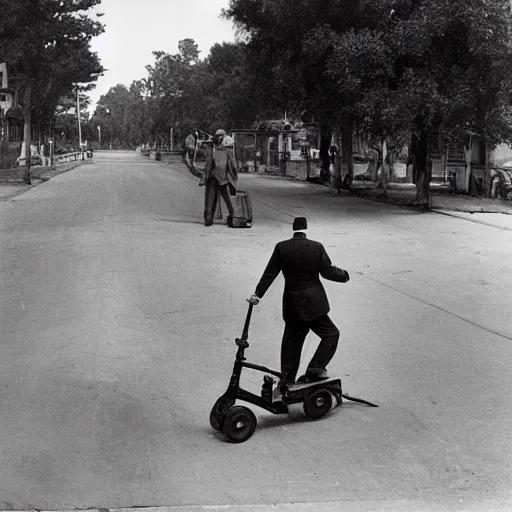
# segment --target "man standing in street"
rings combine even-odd
[[[299,378],[297,382],[310,382],[328,379],[326,367],[336,352],[340,332],[328,315],[330,308],[326,293],[319,276],[332,281],[346,283],[349,279],[348,272],[333,265],[322,244],[306,238],[307,220],[303,217],[296,217],[293,223],[294,237],[278,243],[254,292],[248,300],[252,305],[257,305],[281,270],[285,280],[283,300],[283,317],[285,325],[281,349],[281,369],[284,385],[294,384],[300,362],[301,353],[305,339],[310,330],[322,339],[307,368],[306,374]]]
[[[232,219],[234,214],[234,210],[231,202],[230,195],[236,195],[237,172],[236,163],[231,149],[222,144],[227,135],[224,130],[220,129],[214,134],[213,146],[208,146],[206,150],[206,155],[205,174],[204,178],[205,184],[205,196],[204,225],[208,227],[212,225],[219,194],[220,193],[226,204],[229,214],[227,221],[229,227],[232,223]]]

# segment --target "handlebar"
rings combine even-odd
[[[248,338],[248,334],[249,326],[253,309],[253,304],[249,304],[248,308],[241,338],[236,338],[235,342],[237,346],[244,349],[249,347]]]
[[[244,349],[249,347],[249,343],[245,340],[238,338],[236,338],[235,341],[236,345],[239,347]]]
[[[248,331],[252,313],[253,309],[253,304],[249,303],[248,309],[244,325],[241,339],[246,342],[248,338]]]

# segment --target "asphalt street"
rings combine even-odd
[[[512,320],[511,231],[434,213],[422,213],[335,193],[322,186],[254,175],[240,175],[239,188],[250,192],[255,221],[252,229],[230,229],[219,220],[208,229],[202,224],[203,190],[183,166],[150,161],[133,153],[97,152],[93,163],[57,176],[0,205],[0,510],[70,510],[78,508],[167,507],[174,511],[207,510],[480,511],[512,511]],[[341,331],[340,345],[329,371],[341,377],[345,393],[378,403],[379,409],[347,402],[317,422],[306,419],[299,404],[286,416],[275,416],[254,407],[259,427],[245,444],[230,444],[208,425],[210,408],[227,386],[247,307],[245,299],[254,289],[276,242],[290,236],[293,216],[307,216],[310,238],[322,241],[334,264],[348,270],[352,279],[346,284],[324,282],[331,304],[331,316]],[[282,329],[281,300],[283,281],[280,276],[254,311],[246,354],[250,361],[278,369]],[[262,381],[262,374],[247,371],[241,383],[258,394]],[[303,368],[318,341],[311,335],[306,343]]]

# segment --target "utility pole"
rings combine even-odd
[[[81,129],[80,108],[79,90],[77,87],[76,106],[77,115],[78,123],[79,143],[79,149],[81,152],[82,148],[82,138]]]

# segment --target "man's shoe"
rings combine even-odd
[[[228,216],[227,218],[227,222],[226,223],[228,227],[233,227],[233,218],[232,216]]]
[[[302,376],[297,379],[297,383],[306,383],[317,382],[329,379],[328,373],[325,370],[319,373],[310,372],[306,371],[306,374]]]

